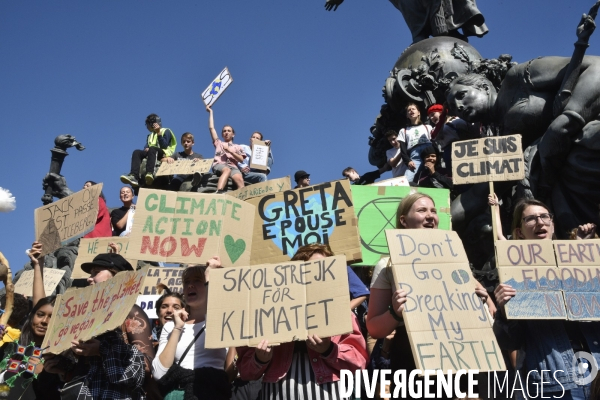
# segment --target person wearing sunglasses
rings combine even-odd
[[[497,312],[494,324],[494,330],[500,347],[509,353],[513,368],[527,374],[530,390],[537,388],[543,389],[544,396],[568,399],[588,399],[590,395],[590,383],[584,384],[580,381],[588,372],[580,370],[585,363],[575,363],[575,353],[582,351],[592,354],[598,364],[600,362],[600,347],[597,342],[600,335],[600,322],[582,322],[562,320],[515,320],[507,321],[503,313]],[[555,237],[553,215],[545,204],[535,199],[522,199],[515,206],[512,227],[512,240],[551,240]],[[497,305],[500,309],[518,293],[511,285],[500,283],[494,292]],[[490,205],[497,206],[497,198],[490,194],[489,201]],[[498,240],[507,240],[502,234],[500,222],[498,228]],[[494,207],[497,216],[499,217],[498,207]]]

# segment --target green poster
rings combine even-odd
[[[415,190],[429,195],[433,198],[438,211],[439,219],[439,229],[451,230],[451,223],[449,190],[445,189],[421,188],[393,186],[368,186],[352,185],[351,189],[355,212],[358,218],[358,223],[363,261],[354,265],[374,266],[382,256],[389,255],[385,233],[385,229],[395,229],[396,213],[400,200]]]

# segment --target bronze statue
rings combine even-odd
[[[401,12],[412,34],[413,44],[432,36],[452,36],[467,41],[467,36],[476,36],[481,37],[488,32],[484,17],[476,6],[475,0],[432,0],[428,1],[416,0],[389,0]],[[335,11],[344,0],[326,0],[325,7],[327,11]],[[458,30],[462,28],[462,33]]]
[[[48,178],[48,176],[53,175],[60,176],[60,172],[65,158],[68,154],[66,150],[71,147],[75,147],[78,151],[82,151],[86,148],[72,136],[67,134],[68,135],[60,135],[55,138],[55,146],[50,150],[52,154],[50,168],[49,172],[46,178],[44,178],[44,184],[43,188],[45,193],[41,199],[44,205],[52,203],[53,199],[53,188],[49,186],[47,180],[52,179],[56,180],[55,177]]]
[[[584,56],[588,40],[595,28],[594,19],[600,6],[600,0],[582,18],[577,28],[578,40],[572,57],[542,57],[512,67],[506,74],[498,91],[490,81],[480,75],[468,74],[455,79],[450,85],[447,95],[447,100],[451,113],[471,122],[497,125],[501,134],[520,133],[523,137],[523,148],[534,145],[529,161],[531,190],[535,197],[551,203],[556,213],[557,233],[562,233],[584,222],[599,223],[598,208],[600,201],[600,190],[596,189],[600,173],[600,165],[597,160],[597,152],[600,147],[600,100],[600,87],[596,84],[600,79],[600,56]],[[453,204],[453,218],[455,209],[463,218],[472,213],[468,210],[458,211],[471,203],[462,198],[462,207]]]

